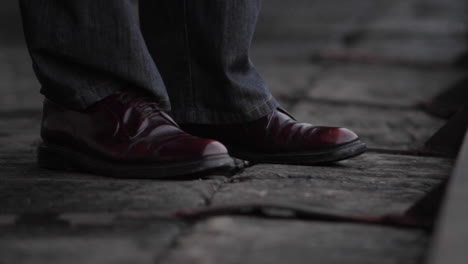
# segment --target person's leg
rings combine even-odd
[[[276,109],[278,104],[271,94],[249,58],[249,50],[255,28],[260,7],[260,0],[162,0],[158,1],[150,0],[140,0],[140,18],[142,31],[150,51],[161,73],[166,84],[172,105],[172,114],[178,123],[202,123],[206,124],[223,123],[239,123],[254,120],[266,115]]]
[[[185,131],[198,136],[216,139],[226,145],[233,156],[256,162],[299,164],[311,164],[341,160],[361,154],[366,150],[365,144],[361,142],[356,134],[347,129],[332,127],[320,127],[298,122],[288,114],[278,108],[278,104],[255,69],[249,58],[249,51],[260,7],[260,0],[164,0],[158,1],[142,0],[140,8],[142,31],[151,53],[158,66],[167,85],[173,107],[173,115]]]
[[[162,109],[169,110],[170,106],[167,94],[160,75],[149,53],[144,41],[131,5],[128,0],[111,0],[107,1],[87,0],[73,0],[69,1],[55,0],[20,0],[25,35],[35,71],[42,86],[41,92],[50,100],[73,109],[82,110],[116,91],[128,86],[147,91],[152,94]]]
[[[38,79],[42,85],[42,91],[47,98],[44,102],[41,136],[43,141],[38,148],[38,162],[41,167],[56,169],[72,169],[117,177],[166,178],[216,170],[230,170],[234,164],[226,149],[220,142],[193,136],[183,131],[165,112],[170,106],[163,82],[144,42],[130,3],[126,0],[21,0],[21,4],[26,38]]]

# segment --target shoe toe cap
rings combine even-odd
[[[333,127],[320,127],[316,129],[314,137],[318,140],[313,143],[320,145],[327,146],[339,145],[348,143],[356,140],[359,138],[357,134],[349,129],[345,128]]]
[[[221,143],[217,141],[213,140],[210,140],[212,141],[207,144],[206,144],[202,152],[202,155],[205,156],[223,154],[227,154],[228,152],[227,148]]]
[[[343,144],[357,140],[359,138],[357,134],[349,129],[345,128],[337,128],[335,129],[336,131],[336,144]]]
[[[227,148],[221,143],[215,140],[195,137],[187,137],[181,140],[174,140],[170,142],[163,144],[163,146],[157,149],[153,154],[154,157],[160,159],[167,159],[175,161],[180,160],[197,160],[202,159],[207,156],[226,154],[228,153]]]

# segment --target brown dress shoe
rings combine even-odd
[[[231,155],[237,158],[244,159],[256,163],[308,164],[324,163],[338,161],[360,155],[366,151],[366,146],[355,133],[345,128],[315,126],[298,122],[281,108],[255,121],[239,124],[217,125],[205,125],[193,124],[181,125],[184,130],[194,135],[211,138],[218,140],[227,146]]]
[[[99,102],[82,112],[66,109],[48,100],[44,102],[43,118],[41,134],[44,142],[38,148],[38,162],[41,167],[56,169],[72,169],[115,177],[136,178],[164,178],[189,175],[214,170],[231,170],[234,166],[234,162],[224,145],[214,140],[195,137],[181,130],[175,122],[165,113],[159,110],[156,104],[145,97],[126,92],[118,92]]]

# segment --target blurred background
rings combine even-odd
[[[398,82],[387,89],[384,96],[386,103],[401,104],[405,96],[411,96],[403,84],[416,85],[413,77],[385,69],[380,70],[381,66],[361,69],[355,69],[363,64],[369,64],[415,66],[416,70],[425,67],[453,66],[462,60],[466,47],[466,34],[467,30],[466,15],[467,10],[465,1],[457,0],[351,0],[347,1],[335,0],[293,0],[289,1],[273,0],[264,0],[252,53],[255,62],[269,83],[276,96],[285,103],[302,96],[303,91],[312,87],[318,77],[324,76],[323,71],[330,63],[342,62],[344,66],[349,66],[349,61],[361,64],[355,67],[343,67],[332,72],[331,77],[324,77],[335,92],[328,91],[326,99],[338,99],[343,98],[361,101],[365,101],[370,94],[348,97],[347,88],[342,86],[343,75],[360,75],[356,71],[364,72],[369,79],[381,78],[383,74],[397,75],[384,81]],[[39,87],[33,76],[24,43],[17,0],[5,0],[0,10],[0,109],[37,109],[40,105]],[[443,67],[440,71],[430,72],[431,79],[424,83],[426,91],[425,96],[429,97],[440,89],[437,84],[454,81]],[[352,78],[346,85],[350,86],[365,85]],[[316,92],[312,92],[311,97],[324,96],[320,86]],[[359,91],[368,87],[358,87]]]

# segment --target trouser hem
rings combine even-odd
[[[228,112],[223,112],[200,108],[194,108],[174,109],[171,114],[178,124],[231,124],[248,122],[259,119],[264,116],[267,115],[279,107],[279,103],[272,96],[270,99],[258,105],[243,110]]]
[[[80,89],[81,91],[76,93],[73,97],[67,100],[60,96],[55,95],[55,93],[47,93],[48,89],[46,87],[42,87],[41,92],[46,98],[68,109],[76,110],[81,111],[85,110],[96,103],[102,100],[118,91],[125,89],[132,89],[132,86],[125,82],[119,83],[112,81],[101,83],[101,84]],[[163,111],[170,111],[171,108],[169,98],[164,98],[158,99],[158,96],[152,91],[148,93],[154,96],[154,100]],[[145,89],[141,91],[147,91]]]

